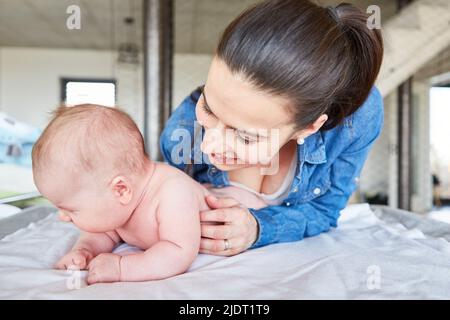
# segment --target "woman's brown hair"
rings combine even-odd
[[[224,61],[232,72],[242,75],[260,90],[285,97],[289,99],[297,128],[302,129],[313,123],[322,114],[327,114],[329,118],[322,128],[324,130],[332,129],[342,122],[344,118],[356,111],[366,100],[373,86],[379,72],[383,55],[383,42],[380,30],[367,28],[368,15],[353,5],[346,3],[342,3],[335,7],[321,7],[307,0],[266,0],[251,7],[238,16],[224,31],[216,52],[217,56]]]

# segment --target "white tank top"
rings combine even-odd
[[[230,181],[230,185],[232,185],[246,190],[257,195],[261,199],[268,205],[278,205],[282,204],[289,194],[291,185],[294,179],[296,169],[297,165],[297,152],[295,152],[293,159],[290,165],[289,169],[285,178],[278,190],[271,194],[259,193],[248,187],[244,185],[237,182]]]

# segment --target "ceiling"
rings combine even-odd
[[[177,52],[208,53],[212,53],[219,39],[222,32],[229,22],[248,6],[261,1],[259,0],[175,0],[175,44]],[[382,19],[387,19],[396,13],[396,0],[312,0],[323,6],[332,5],[336,5],[342,2],[347,2],[355,4],[364,10],[371,5],[379,5],[381,9]]]
[[[123,42],[134,42],[141,46],[142,34],[142,0],[0,0],[0,46],[71,48],[107,49],[116,48]],[[175,0],[175,51],[193,53],[212,53],[220,35],[227,24],[245,8],[260,0]],[[372,4],[378,4],[382,9],[382,19],[388,19],[395,11],[395,0],[348,0],[347,2],[355,3],[363,9]],[[65,11],[69,5],[78,5],[81,10],[81,30],[69,30],[66,26],[66,20],[69,15]],[[323,5],[336,5],[342,1],[324,0],[316,1]],[[124,23],[124,19],[129,16],[134,17],[135,23],[129,27]]]
[[[138,0],[15,0],[0,0],[0,46],[20,46],[66,48],[110,49],[117,46],[122,42],[131,39],[140,42],[142,35],[141,20],[142,1]],[[70,5],[79,5],[81,13],[81,30],[69,30],[66,26],[66,19],[71,15],[65,12]],[[136,20],[134,25],[128,26],[124,23],[124,18],[132,15]]]

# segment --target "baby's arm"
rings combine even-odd
[[[120,262],[120,281],[132,281],[153,280],[162,279],[182,273],[187,270],[198,254],[201,233],[200,228],[199,212],[200,204],[197,196],[190,181],[185,181],[177,179],[170,179],[164,183],[163,187],[159,193],[160,199],[157,211],[157,217],[159,224],[159,241],[143,253],[131,255],[123,256]]]
[[[66,269],[72,265],[77,267],[80,269],[85,269],[94,257],[102,253],[111,252],[115,246],[119,243],[120,239],[119,235],[114,231],[110,232],[102,233],[94,233],[82,232],[81,235],[71,251],[64,256],[56,263],[55,268],[58,269]]]

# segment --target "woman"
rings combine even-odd
[[[379,71],[383,54],[383,41],[379,30],[371,30],[366,26],[367,16],[353,5],[341,4],[336,7],[322,8],[306,0],[268,0],[246,10],[227,27],[219,43],[205,85],[192,93],[172,114],[161,136],[160,145],[166,161],[181,169],[188,170],[199,183],[209,183],[218,188],[231,185],[238,185],[259,195],[268,205],[262,209],[246,208],[232,198],[207,198],[211,211],[201,212],[202,228],[201,252],[218,255],[234,255],[249,249],[279,242],[295,241],[322,233],[336,226],[339,215],[356,187],[358,178],[370,148],[380,133],[383,121],[383,103],[379,91],[373,86]],[[197,123],[201,139],[194,139],[194,146],[180,130],[194,137]],[[262,145],[269,146],[269,152],[259,152]],[[274,166],[273,172],[261,171]],[[207,161],[199,161],[203,152]]]

